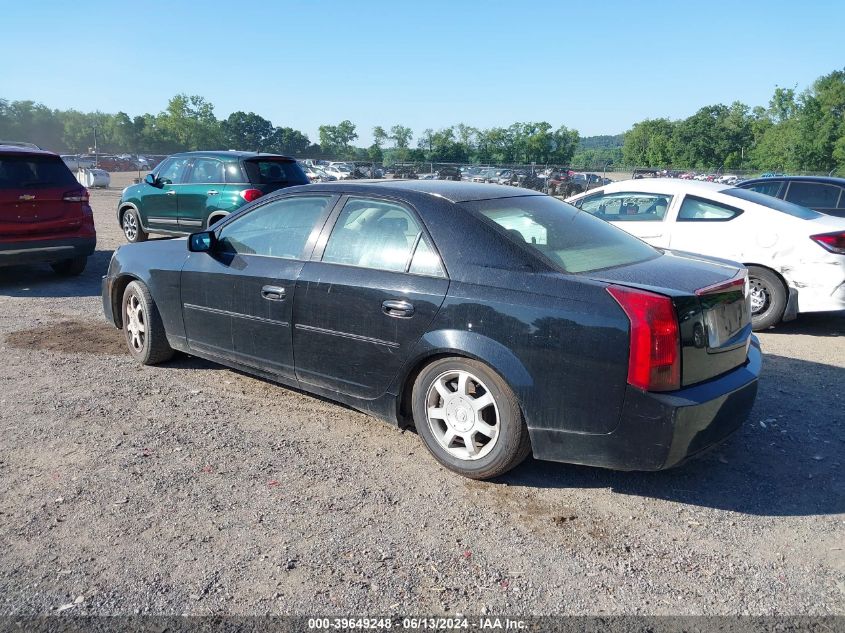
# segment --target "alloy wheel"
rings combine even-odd
[[[764,313],[771,304],[771,294],[767,284],[756,278],[749,279],[751,307],[752,314],[756,315]]]
[[[439,445],[454,457],[463,460],[477,460],[489,454],[498,440],[500,428],[500,420],[497,405],[490,391],[478,377],[464,370],[450,370],[438,376],[431,384],[426,395],[426,412],[428,425]]]
[[[132,294],[126,304],[126,325],[127,339],[131,347],[135,353],[139,353],[143,351],[146,338],[146,317],[143,305],[137,295]]]
[[[126,238],[131,242],[135,240],[138,234],[138,225],[134,213],[127,211],[129,212],[124,213],[123,220],[123,228]]]

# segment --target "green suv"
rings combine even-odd
[[[203,230],[244,205],[266,194],[288,186],[307,184],[309,180],[294,159],[278,155],[230,151],[176,153],[163,161],[142,182],[126,187],[118,203],[117,218],[128,242],[144,242],[150,233],[181,235]]]

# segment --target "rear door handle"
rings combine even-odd
[[[209,190],[208,192],[207,190],[207,195],[211,196],[213,195],[217,195],[219,192],[216,190]]]
[[[266,285],[262,287],[261,294],[264,299],[272,301],[281,301],[285,299],[286,292],[284,288],[282,287]]]
[[[176,191],[174,190],[168,190],[165,195],[171,196],[176,195]]]
[[[382,304],[382,312],[388,316],[399,318],[410,318],[414,313],[415,309],[413,305],[407,301],[401,300],[385,300]]]

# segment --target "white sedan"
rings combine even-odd
[[[617,182],[568,198],[568,202],[617,226],[659,248],[690,252],[742,262],[748,268],[754,329],[765,329],[781,321],[794,319],[798,313],[845,310],[845,219],[826,215],[752,191],[723,184],[675,179],[639,179]]]

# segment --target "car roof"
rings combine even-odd
[[[29,155],[39,155],[60,157],[56,153],[45,150],[11,145],[6,145],[0,144],[0,153],[8,155],[12,154]]]
[[[182,152],[171,155],[174,156],[194,156],[205,157],[228,158],[235,158],[246,159],[253,158],[282,159],[296,161],[291,157],[283,155],[271,153],[264,153],[234,150],[213,150],[211,151],[200,151]]]
[[[736,187],[732,185],[728,185],[720,183],[670,178],[650,178],[648,179],[632,179],[614,182],[603,186],[601,190],[607,192],[622,192],[630,190],[636,191],[640,190],[671,195],[698,191],[702,193],[723,191]],[[599,189],[588,191],[587,195],[594,193]]]
[[[845,178],[834,177],[830,176],[776,176],[772,177],[762,177],[745,180],[740,184],[782,181],[811,182],[827,184],[832,184],[841,186],[845,186]]]
[[[340,192],[355,194],[377,193],[383,195],[400,195],[410,192],[426,194],[457,203],[461,202],[527,196],[541,196],[546,194],[531,190],[502,185],[475,183],[441,180],[396,179],[382,180],[364,180],[331,182],[307,185],[309,190],[314,191]]]

